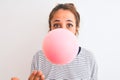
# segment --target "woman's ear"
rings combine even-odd
[[[78,35],[79,33],[79,27],[76,27],[76,30],[75,35]]]

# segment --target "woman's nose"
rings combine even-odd
[[[61,28],[66,29],[67,29],[66,25],[63,24]]]

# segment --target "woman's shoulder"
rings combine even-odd
[[[37,51],[33,56],[33,59],[38,60],[40,60],[38,59],[44,60],[45,58],[44,54],[42,50]]]
[[[83,47],[81,47],[81,49],[80,54],[86,56],[91,56],[92,57],[93,56],[93,52],[92,52],[89,50]]]
[[[44,54],[42,50],[38,50],[34,55],[35,56],[44,56]]]
[[[81,51],[79,56],[80,56],[88,60],[89,61],[95,61],[94,53],[89,50],[82,47],[81,46]]]

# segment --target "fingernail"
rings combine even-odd
[[[35,70],[34,69],[33,74],[36,74],[37,72],[37,70]]]

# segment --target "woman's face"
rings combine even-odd
[[[65,10],[61,9],[56,12],[55,13],[51,21],[51,30],[57,29],[58,28],[62,28],[67,29],[75,34],[77,33],[76,30],[77,32],[76,27],[76,23],[75,18],[73,13],[68,10]]]

